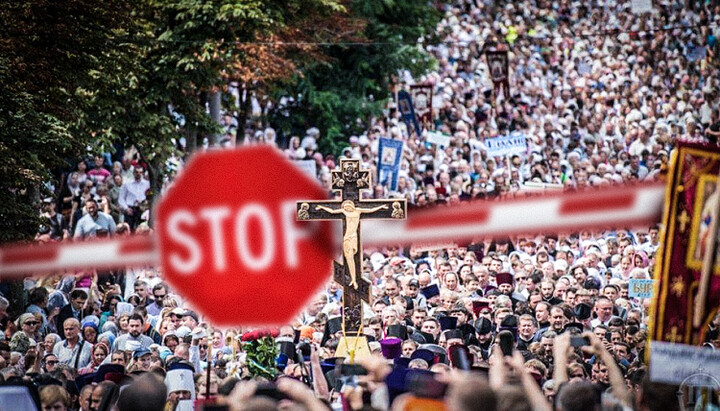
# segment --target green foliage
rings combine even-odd
[[[0,82],[0,193],[0,242],[27,240],[33,237],[40,222],[36,205],[40,198],[49,194],[45,183],[58,184],[52,177],[52,170],[65,165],[64,159],[80,156],[94,139],[91,135],[80,132],[77,126],[85,108],[83,95],[77,92],[91,82],[90,73],[102,63],[98,57],[112,46],[107,42],[108,34],[121,22],[115,17],[125,9],[121,4],[75,0],[61,2],[34,0],[25,2],[6,3],[0,10]]]
[[[418,38],[429,34],[438,18],[430,3],[383,0],[140,0],[135,2],[75,0],[31,0],[5,4],[0,10],[0,140],[0,242],[31,239],[38,230],[38,200],[47,195],[46,182],[59,187],[59,170],[92,152],[109,151],[115,142],[135,146],[149,167],[152,191],[158,193],[166,159],[176,152],[171,140],[184,135],[202,137],[219,131],[206,112],[207,95],[223,91],[229,79],[261,94],[295,96],[296,104],[271,114],[271,120],[288,132],[319,125],[325,137],[319,141],[321,150],[338,152],[343,145],[341,136],[360,131],[367,116],[380,114],[382,100],[389,96],[390,76],[402,67],[420,73],[432,63],[414,44]],[[338,43],[345,40],[362,42],[370,45],[303,46],[269,46],[274,41]]]
[[[351,42],[324,47],[323,52],[328,59],[308,62],[302,69],[303,74],[273,90],[273,97],[296,96],[298,102],[290,107],[281,107],[271,114],[271,122],[286,134],[299,133],[309,126],[319,126],[323,137],[319,142],[320,150],[338,153],[345,145],[346,137],[351,134],[358,134],[367,128],[366,119],[378,115],[392,91],[391,77],[404,68],[416,75],[422,74],[432,67],[435,62],[416,45],[417,40],[423,38],[429,40],[440,17],[439,13],[430,2],[408,2],[388,0],[355,0],[348,4],[351,16],[364,21],[364,27]]]
[[[260,376],[272,381],[277,376],[276,359],[278,355],[278,349],[275,343],[275,339],[271,336],[267,336],[243,343],[243,350],[247,353],[246,362],[248,369],[253,376]]]
[[[165,160],[175,151],[171,139],[186,135],[202,136],[216,132],[218,127],[206,113],[206,95],[223,89],[228,79],[236,79],[241,69],[255,73],[256,61],[277,62],[258,52],[250,53],[243,45],[273,36],[276,32],[287,29],[307,16],[329,15],[343,11],[343,7],[332,0],[261,1],[257,0],[141,0],[135,2],[75,0],[32,0],[5,4],[0,10],[0,84],[0,199],[0,242],[33,238],[39,225],[37,202],[44,194],[43,183],[52,181],[57,170],[68,166],[64,161],[75,161],[88,155],[88,151],[110,151],[113,143],[121,142],[126,146],[134,145],[149,167],[152,191],[158,192],[163,177]],[[272,72],[275,77],[287,72]]]

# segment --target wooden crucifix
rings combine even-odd
[[[343,223],[343,264],[334,261],[334,278],[343,288],[343,312],[345,332],[359,332],[362,320],[362,300],[369,303],[370,295],[370,283],[362,277],[362,249],[360,235],[360,219],[404,219],[406,215],[406,199],[361,200],[361,192],[372,188],[370,172],[366,170],[360,170],[360,161],[356,159],[341,159],[339,169],[331,171],[331,189],[340,193],[339,200],[297,202],[297,220],[330,220],[341,219]]]

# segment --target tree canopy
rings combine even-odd
[[[135,2],[72,0],[60,2],[34,0],[6,5],[0,12],[0,97],[0,243],[33,238],[40,222],[37,203],[62,185],[61,172],[70,169],[78,159],[117,148],[134,146],[149,168],[153,191],[157,193],[164,174],[166,160],[178,151],[172,140],[185,135],[191,152],[199,139],[219,130],[206,109],[211,93],[226,93],[229,82],[236,82],[246,92],[273,97],[290,96],[295,102],[286,118],[273,111],[266,119],[286,133],[311,125],[318,126],[326,137],[320,143],[327,150],[337,149],[335,139],[354,130],[355,121],[379,112],[381,100],[389,96],[389,77],[403,67],[418,72],[428,67],[431,61],[414,45],[417,39],[428,34],[437,20],[437,13],[430,3],[400,2],[389,0],[291,0],[287,1],[235,0],[142,0]],[[226,107],[243,121],[248,107]]]

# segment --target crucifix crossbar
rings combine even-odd
[[[331,171],[332,189],[340,193],[340,199],[323,201],[306,201],[297,203],[297,220],[343,220],[343,265],[334,261],[334,280],[343,286],[343,306],[346,331],[359,331],[362,318],[362,300],[369,303],[370,295],[370,283],[362,277],[362,251],[360,235],[360,219],[404,219],[406,215],[406,199],[370,200],[361,200],[361,191],[372,188],[370,172],[366,170],[360,170],[360,161],[356,159],[341,159],[339,169]]]

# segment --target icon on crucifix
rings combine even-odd
[[[347,200],[342,203],[341,209],[334,209],[321,205],[317,205],[314,209],[326,211],[331,214],[343,214],[345,217],[345,231],[343,235],[343,252],[351,279],[350,287],[358,288],[357,280],[357,274],[355,264],[355,255],[357,254],[359,241],[358,232],[361,214],[372,213],[384,209],[388,209],[388,205],[386,204],[371,208],[364,208],[356,207],[353,201]]]
[[[343,265],[335,261],[335,280],[343,286],[343,303],[344,323],[346,331],[358,331],[361,327],[363,301],[369,303],[370,295],[370,283],[362,277],[361,219],[400,219],[406,216],[406,201],[402,199],[375,199],[361,200],[361,190],[372,189],[370,171],[360,169],[360,161],[356,159],[341,159],[339,167],[331,172],[333,190],[339,192],[340,198],[336,200],[320,201],[302,201],[297,204],[297,220],[341,220],[343,224]]]

